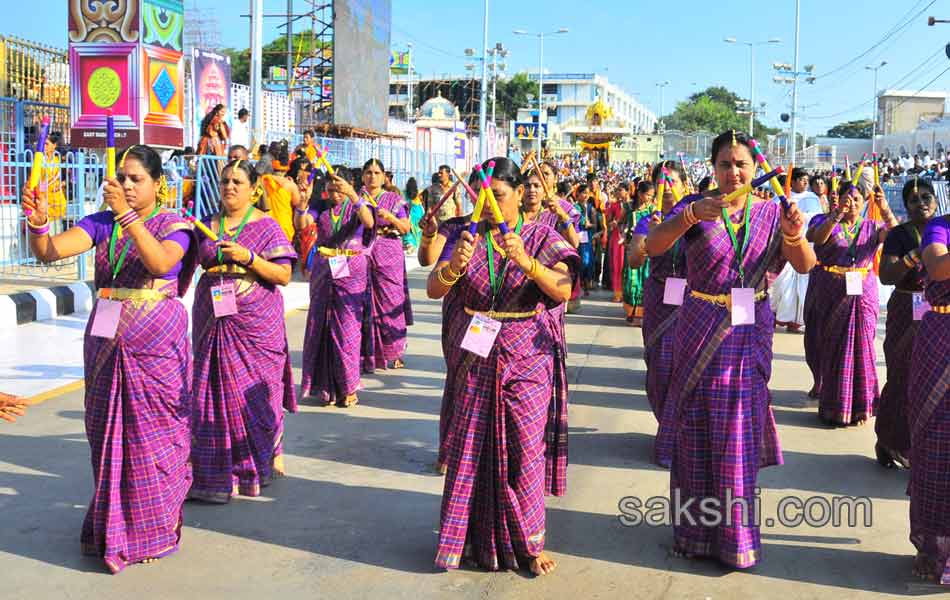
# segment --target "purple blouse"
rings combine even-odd
[[[920,248],[925,249],[932,244],[939,244],[950,248],[950,217],[943,216],[934,218],[929,222],[922,237]],[[950,305],[950,280],[937,281],[930,279],[929,273],[925,290],[925,295],[928,302],[934,306],[941,306]]]
[[[108,210],[95,213],[83,218],[75,225],[87,233],[92,240],[94,246],[111,237],[114,225],[114,213]],[[192,239],[187,231],[175,231],[161,241],[169,240],[178,244],[186,255]],[[169,272],[159,278],[165,280],[175,280],[182,269],[182,262],[178,261]]]

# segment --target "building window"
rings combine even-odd
[[[558,94],[558,84],[545,83],[542,87],[542,93],[545,95],[554,94]]]

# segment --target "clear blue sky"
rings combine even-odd
[[[780,113],[790,111],[791,87],[772,83],[772,62],[792,63],[794,48],[794,0],[681,0],[664,4],[639,0],[521,0],[513,3],[490,0],[489,45],[499,41],[509,48],[509,73],[538,67],[537,39],[513,36],[512,29],[553,31],[563,26],[571,32],[545,40],[545,71],[602,73],[658,112],[659,98],[656,82],[670,80],[663,99],[667,112],[692,93],[711,85],[724,85],[745,98],[749,91],[749,47],[723,43],[723,37],[733,36],[744,42],[779,37],[783,43],[756,48],[756,100],[768,102],[765,122],[778,126]],[[950,18],[950,0],[801,0],[800,65],[815,64],[816,85],[799,85],[799,103],[803,129],[810,134],[821,133],[840,121],[871,117],[874,75],[864,66],[889,62],[880,72],[878,88],[920,89],[950,66],[942,48],[950,39],[950,24],[927,27],[926,17]],[[483,0],[393,0],[392,47],[403,49],[410,40],[414,45],[414,65],[421,74],[464,73],[466,46],[481,50]],[[64,0],[33,0],[29,2],[3,2],[7,15],[0,32],[65,48],[67,13]],[[185,4],[215,11],[225,46],[247,47],[247,20],[237,16],[248,8],[245,0],[185,0]],[[949,71],[929,84],[928,90],[950,90]],[[266,12],[283,12],[286,0],[264,0]],[[276,20],[270,18],[265,28],[265,42],[277,36]],[[295,0],[296,10],[301,11],[310,3]],[[657,25],[655,15],[662,14],[664,25]],[[910,19],[908,27],[894,31]]]

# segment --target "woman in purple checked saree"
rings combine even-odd
[[[675,285],[675,279],[684,279],[687,271],[686,256],[682,241],[677,241],[672,248],[662,255],[650,259],[650,270],[643,289],[643,310],[642,333],[644,348],[644,358],[647,368],[646,393],[648,402],[658,421],[676,418],[676,403],[666,406],[667,391],[672,374],[674,329],[680,305],[664,303],[665,290],[668,279],[672,278],[670,285]],[[657,224],[661,221],[658,215],[650,214],[641,218],[635,227],[630,250],[631,267],[638,268],[647,261],[645,242],[651,224]],[[667,161],[654,169],[653,177],[655,185],[665,165],[679,193],[685,192],[685,173],[679,161]],[[673,448],[671,436],[655,439],[654,454],[654,463],[668,468],[671,464]],[[663,215],[669,215],[674,208],[675,195],[667,188],[663,202]]]
[[[910,540],[918,550],[913,571],[919,577],[945,585],[950,585],[950,498],[950,478],[947,473],[947,458],[950,452],[950,338],[946,334],[950,321],[950,216],[933,218],[927,225],[920,244],[922,259],[926,272],[925,297],[930,306],[920,322],[914,345],[909,374],[907,416],[910,435],[910,461],[912,465],[908,490],[910,497]]]
[[[922,316],[915,341],[909,376],[907,414],[911,445],[910,456],[911,468],[908,489],[910,500],[910,539],[917,550],[914,572],[919,577],[950,586],[950,477],[947,466],[950,452],[950,341],[947,331],[950,327],[950,216],[940,216],[930,221],[921,239],[922,259],[927,274],[925,296],[932,308]]]
[[[567,398],[566,375],[559,359],[557,315],[550,309],[568,300],[579,261],[576,251],[552,229],[544,225],[525,222],[519,211],[524,188],[521,172],[509,159],[496,158],[491,186],[509,233],[504,235],[484,224],[475,237],[463,230],[448,260],[440,261],[428,279],[428,296],[453,303],[444,340],[448,363],[459,365],[447,374],[446,386],[454,391],[444,444],[447,466],[436,564],[443,568],[458,568],[464,555],[487,569],[526,568],[539,575],[551,572],[556,564],[545,552],[545,492],[561,495],[566,490]]]
[[[685,198],[662,223],[650,230],[646,243],[650,256],[662,256],[680,239],[688,262],[687,281],[689,289],[674,326],[672,376],[665,403],[676,406],[675,418],[661,418],[658,445],[669,435],[673,452],[671,471],[671,500],[679,508],[692,501],[687,515],[674,525],[674,552],[687,557],[712,557],[732,567],[747,568],[759,562],[761,549],[755,502],[758,469],[781,461],[768,387],[771,371],[773,314],[766,295],[767,272],[777,273],[787,259],[798,272],[807,272],[815,262],[814,253],[802,237],[804,222],[795,204],[785,214],[781,204],[753,200],[753,195],[740,189],[752,180],[756,167],[746,135],[728,131],[713,140],[712,157],[720,194]],[[700,520],[700,502],[713,503],[727,511],[719,525],[704,525]],[[746,519],[739,498],[750,508]]]
[[[368,309],[366,299],[369,266],[374,230],[374,214],[348,182],[351,175],[344,169],[338,169],[328,186],[328,210],[323,211],[317,219],[318,234],[310,268],[310,303],[304,340],[302,394],[316,398],[326,405],[350,406],[358,402],[357,392],[362,388],[360,362],[363,323]]]
[[[362,176],[363,188],[360,195],[369,198],[374,206],[376,235],[369,261],[369,287],[371,312],[365,333],[363,356],[363,369],[370,373],[376,369],[403,368],[407,337],[407,326],[413,324],[402,238],[412,228],[408,216],[408,206],[400,193],[385,191],[384,186],[386,182],[384,165],[377,159],[371,159],[363,165]]]
[[[219,237],[219,243],[203,236],[198,246],[198,259],[204,271],[197,285],[193,307],[194,381],[192,423],[192,451],[193,481],[188,498],[224,504],[234,495],[259,496],[261,488],[269,484],[272,478],[284,474],[282,450],[285,411],[297,412],[284,317],[284,299],[278,287],[289,284],[296,253],[277,222],[253,206],[252,193],[258,174],[246,160],[236,160],[223,167],[220,182],[221,214],[206,218],[203,223]]]
[[[26,188],[21,201],[29,222],[31,248],[37,258],[45,263],[77,255],[95,247],[95,280],[98,296],[84,336],[85,423],[94,477],[94,493],[81,530],[82,552],[102,558],[113,574],[131,564],[151,561],[176,551],[180,540],[183,504],[192,479],[189,460],[192,369],[186,308],[177,299],[185,293],[195,267],[195,240],[190,224],[175,214],[160,210],[167,193],[160,156],[148,146],[133,146],[122,154],[117,179],[106,181],[104,199],[111,210],[91,214],[62,234],[49,237],[47,201],[42,196],[35,200]]]
[[[887,380],[881,393],[880,405],[875,424],[877,439],[875,451],[879,464],[891,468],[899,465],[909,469],[910,437],[906,410],[909,400],[907,395],[908,377],[915,339],[921,315],[915,315],[914,304],[921,304],[926,274],[920,259],[920,242],[927,224],[936,213],[937,205],[934,190],[929,181],[918,181],[916,178],[906,183],[902,191],[902,198],[910,221],[892,230],[886,238],[880,265],[880,279],[883,284],[896,286],[888,303],[884,350],[887,368]]]
[[[887,234],[897,223],[880,188],[875,192],[870,185],[859,183],[857,187],[846,181],[839,187],[839,199],[835,211],[820,225],[809,232],[822,270],[828,275],[816,281],[815,300],[823,313],[821,329],[819,416],[824,422],[835,425],[863,424],[877,413],[879,394],[874,343],[879,312],[878,281],[871,273],[874,257]],[[879,207],[885,222],[881,223],[861,218],[865,200],[870,195]]]

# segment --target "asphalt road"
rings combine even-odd
[[[691,561],[671,556],[671,529],[666,526],[625,526],[619,517],[622,498],[665,497],[669,492],[669,474],[649,462],[656,425],[645,398],[641,335],[620,318],[621,308],[600,295],[585,302],[580,314],[569,316],[571,431],[568,495],[548,501],[548,550],[560,562],[556,573],[542,579],[515,572],[491,573],[465,569],[447,573],[433,568],[442,480],[429,469],[436,456],[438,410],[444,374],[439,337],[439,305],[423,298],[424,271],[410,274],[417,323],[411,330],[406,370],[368,377],[360,405],[351,409],[305,407],[287,418],[286,444],[288,476],[267,488],[260,499],[237,499],[225,507],[186,503],[182,550],[151,565],[132,566],[118,576],[110,576],[100,561],[79,555],[80,526],[92,486],[88,447],[83,430],[81,391],[46,400],[16,425],[0,424],[0,598],[66,598],[113,599],[226,598],[230,600],[273,598],[574,598],[860,598],[934,594],[942,591],[917,582],[910,574],[913,548],[908,540],[907,472],[880,469],[873,459],[873,425],[843,430],[824,427],[804,394],[811,382],[801,354],[801,336],[776,334],[773,386],[774,403],[786,464],[760,472],[763,516],[774,516],[783,496],[829,503],[832,496],[868,497],[873,526],[766,526],[762,529],[764,561],[746,572],[728,570],[711,561]],[[297,311],[287,316],[294,362],[300,362],[305,312]]]

